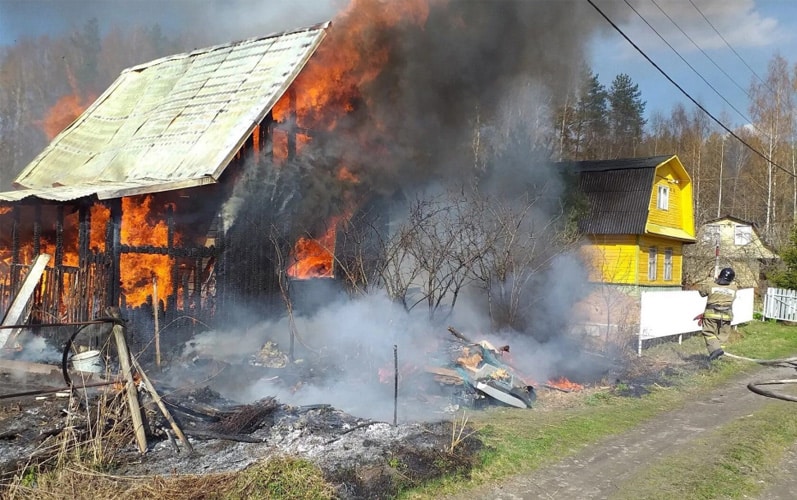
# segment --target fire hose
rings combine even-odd
[[[748,389],[757,394],[767,397],[788,401],[797,402],[797,396],[793,396],[764,388],[761,386],[782,385],[793,384],[797,383],[797,379],[771,379],[751,382],[747,385]],[[793,368],[797,369],[797,357],[770,360],[750,358],[731,354],[726,352],[725,356],[729,358],[753,362],[766,366]]]

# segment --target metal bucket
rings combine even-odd
[[[102,373],[105,369],[103,361],[100,355],[101,354],[99,350],[90,350],[74,355],[71,359],[72,367],[76,370],[84,372],[97,373]]]

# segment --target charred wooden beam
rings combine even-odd
[[[63,239],[64,233],[64,205],[57,205],[56,210],[56,225],[55,229],[56,233],[55,256],[54,271],[55,269],[55,286],[52,291],[53,295],[53,299],[50,312],[54,317],[58,316],[64,283],[64,269],[63,265],[64,255],[64,243]]]
[[[91,215],[90,207],[83,205],[79,209],[78,244],[78,255],[79,267],[84,267],[89,257],[90,241]]]
[[[287,134],[287,159],[291,160],[295,158],[297,152],[296,137],[296,120],[297,112],[296,93],[292,86],[288,91],[287,94],[289,101],[290,117],[288,122],[294,124],[293,126],[286,130]]]
[[[40,254],[41,250],[41,243],[42,221],[42,210],[41,205],[37,204],[34,208],[33,233],[33,255],[35,256]]]
[[[197,314],[201,312],[202,308],[201,306],[202,302],[201,291],[202,279],[202,257],[194,259],[194,271],[193,275],[194,279],[193,284],[193,295],[195,302],[195,311]]]
[[[110,304],[119,304],[121,293],[121,269],[120,271],[122,202],[121,198],[109,200],[110,215],[106,231],[106,252],[109,258],[109,273],[107,283],[107,296]]]
[[[169,247],[120,245],[120,253],[125,254],[133,253],[138,254],[149,254],[170,255],[177,258],[182,257],[198,257],[207,258],[219,256],[220,249],[214,246],[204,247],[175,247],[170,249]]]
[[[20,250],[20,236],[21,214],[21,210],[19,206],[15,205],[13,209],[12,238],[12,263],[11,290],[12,294],[16,292],[18,284],[19,278]]]

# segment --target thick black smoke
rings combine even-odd
[[[357,36],[356,44],[363,50],[363,65],[372,64],[368,54],[388,53],[387,62],[376,78],[359,87],[351,103],[354,110],[337,126],[335,140],[351,140],[346,146],[321,146],[337,155],[342,152],[369,180],[368,187],[383,191],[467,176],[474,174],[474,135],[488,135],[494,142],[507,142],[501,135],[508,126],[516,129],[533,125],[516,119],[512,123],[507,111],[529,105],[522,93],[533,93],[539,106],[550,112],[563,98],[585,60],[585,48],[596,31],[606,25],[587,3],[516,0],[495,1],[473,0],[430,1],[428,18],[422,23],[407,21],[388,26],[376,22],[371,29],[350,29],[366,11],[377,11],[380,0],[362,0],[344,17],[333,22],[327,47],[334,51],[336,39]],[[530,108],[525,119],[539,121],[547,117],[532,117]],[[540,138],[528,137],[526,147]],[[550,132],[538,127],[533,133]]]

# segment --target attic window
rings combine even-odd
[[[657,208],[661,210],[668,210],[669,202],[669,186],[660,185],[658,187]]]
[[[736,225],[734,229],[734,241],[735,245],[741,246],[749,244],[752,240],[752,227],[750,226]]]

